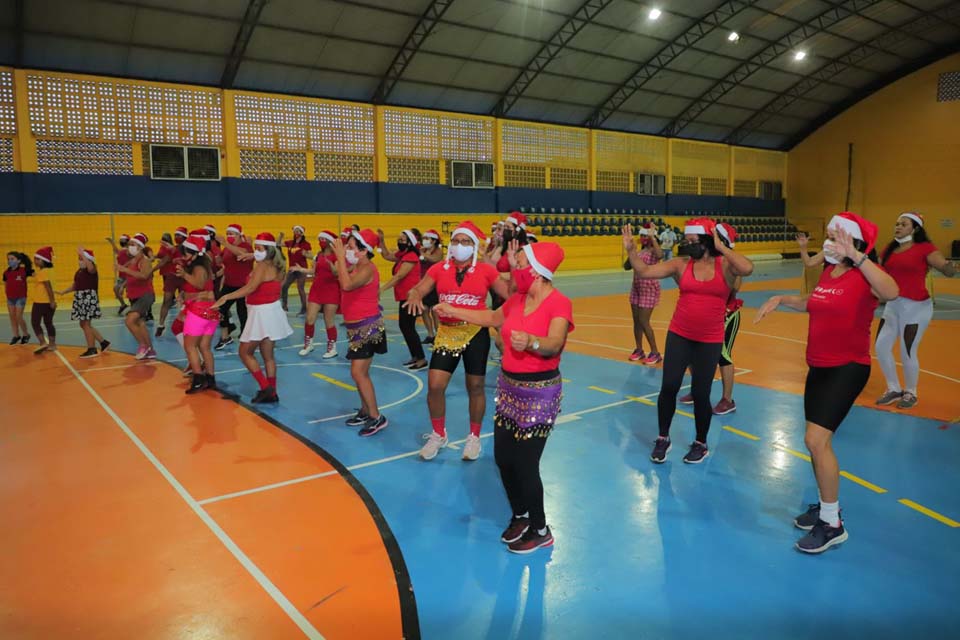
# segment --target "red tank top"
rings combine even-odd
[[[272,281],[261,282],[256,290],[246,296],[246,303],[249,305],[263,305],[272,303],[279,300],[282,286],[282,281],[274,280]]]
[[[152,275],[145,280],[133,275],[125,273],[123,276],[126,281],[126,291],[127,295],[131,300],[135,300],[149,293],[153,293],[154,291]],[[130,269],[139,270],[143,260],[150,261],[143,252],[134,257],[131,257],[124,266]]]
[[[731,290],[724,277],[721,256],[716,256],[714,263],[714,277],[708,281],[699,281],[694,277],[694,260],[689,261],[679,283],[680,293],[676,308],[670,323],[669,330],[690,340],[707,343],[722,343],[724,339],[724,326],[727,303]]]
[[[936,247],[930,242],[915,244],[905,251],[891,253],[882,266],[887,273],[897,282],[900,297],[916,301],[923,301],[930,298],[926,285],[926,276],[929,269],[927,259],[930,254],[936,251]]]
[[[184,279],[183,289],[184,293],[198,293],[206,291],[214,292],[214,279],[211,275],[207,280],[204,285],[204,289],[199,289],[194,286]]]
[[[374,268],[372,279],[365,285],[351,291],[341,290],[341,310],[345,321],[356,321],[380,315],[379,296],[380,277],[378,269]]]

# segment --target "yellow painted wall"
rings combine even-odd
[[[943,59],[900,80],[860,102],[829,122],[789,152],[789,183],[788,217],[803,229],[806,218],[829,219],[830,215],[843,209],[846,187],[848,142],[854,144],[850,209],[871,219],[881,227],[881,243],[885,244],[892,236],[892,228],[898,214],[906,210],[917,210],[925,216],[927,231],[940,250],[948,256],[950,241],[960,238],[960,101],[937,102],[938,76],[943,73],[960,71],[960,53]],[[953,228],[942,226],[947,219],[953,219]]]

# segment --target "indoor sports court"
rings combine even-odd
[[[589,0],[0,0],[0,229],[6,300],[0,325],[0,510],[0,638],[654,639],[956,636],[960,563],[960,277],[960,3],[939,0],[677,1]]]

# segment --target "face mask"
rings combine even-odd
[[[511,274],[515,283],[517,293],[522,294],[526,294],[529,290],[535,280],[536,276],[532,268],[529,267],[524,269],[513,270]]]
[[[398,251],[405,251],[409,248],[409,244],[405,242],[398,242],[397,245]]]
[[[432,240],[426,239],[422,241],[422,243],[423,247],[428,249],[433,247],[433,243]]]
[[[834,241],[828,239],[823,242],[823,249],[825,261],[833,265],[839,264],[841,260],[834,252],[836,246]]]
[[[10,258],[9,260],[8,258],[8,265],[10,269],[15,269],[19,266],[19,262],[18,260],[14,258]]]
[[[257,262],[261,262],[265,260],[267,256],[267,250],[255,250],[253,253],[254,257]]]
[[[513,239],[515,234],[513,230],[504,228],[502,231],[502,237],[504,241],[509,241]]]
[[[233,245],[237,243],[238,241],[238,236],[228,235],[226,239],[229,244]]]
[[[127,248],[129,255],[133,256],[137,256],[140,252],[141,248],[139,246],[135,245],[129,245]]]
[[[470,245],[464,245],[459,244],[455,245],[451,245],[450,252],[456,262],[464,262],[470,259],[474,253],[474,247]]]
[[[896,238],[895,236],[894,240],[899,244],[901,244],[913,241],[913,234],[908,235],[902,238]]]
[[[692,244],[685,245],[685,249],[684,253],[691,258],[695,260],[702,258],[706,251],[706,247],[700,243],[690,243]]]
[[[352,249],[347,249],[345,252],[345,259],[348,264],[352,265],[356,265],[359,261],[359,257],[356,251]]]

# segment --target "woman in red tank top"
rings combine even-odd
[[[211,346],[213,336],[217,330],[220,312],[213,308],[214,300],[214,267],[210,258],[206,253],[207,236],[199,232],[193,232],[182,245],[185,257],[184,264],[177,263],[175,273],[182,281],[183,298],[186,309],[183,332],[185,352],[192,371],[192,382],[185,393],[193,394],[206,389],[217,389],[214,374],[214,359]]]
[[[126,293],[130,301],[130,307],[125,317],[125,325],[138,343],[138,350],[135,356],[137,360],[156,359],[157,355],[152,346],[152,341],[146,320],[150,313],[155,299],[152,264],[145,234],[137,233],[130,240],[127,246],[127,260],[121,263],[118,257],[117,270],[126,280]]]
[[[228,301],[246,297],[247,320],[240,337],[239,357],[258,383],[259,391],[252,399],[253,403],[278,403],[276,364],[274,353],[274,343],[294,333],[280,304],[281,285],[285,274],[286,262],[272,234],[266,232],[258,234],[253,244],[255,265],[248,281],[244,286],[219,298],[214,306],[219,307]],[[255,355],[258,348],[263,358],[266,375],[262,372]]]
[[[752,262],[729,247],[719,237],[716,222],[706,218],[689,220],[685,229],[685,240],[679,251],[691,259],[676,258],[653,265],[646,264],[637,251],[630,226],[626,225],[623,230],[624,245],[636,277],[643,279],[660,279],[671,277],[679,284],[680,296],[669,327],[664,355],[662,385],[658,399],[659,434],[650,458],[654,463],[662,463],[672,446],[669,434],[684,373],[689,366],[691,372],[696,430],[696,437],[683,459],[687,463],[698,464],[708,456],[707,437],[712,416],[710,390],[723,347],[725,315],[728,297],[738,278],[749,276],[753,270]]]
[[[347,426],[360,426],[359,436],[366,437],[374,435],[388,425],[387,417],[379,411],[374,387],[369,372],[374,354],[386,354],[387,346],[383,319],[379,302],[379,272],[371,261],[379,242],[377,234],[368,228],[360,231],[352,231],[345,244],[340,238],[333,242],[333,249],[337,259],[337,274],[341,291],[341,308],[349,340],[347,359],[351,361],[351,375],[356,385],[360,398],[361,406],[356,415],[346,421]]]
[[[781,305],[810,314],[806,358],[809,369],[805,383],[804,406],[806,424],[805,443],[810,453],[821,500],[794,519],[795,526],[810,532],[795,543],[798,550],[808,553],[819,553],[846,540],[848,535],[839,516],[839,465],[832,447],[833,435],[866,385],[870,374],[870,330],[878,300],[891,300],[897,297],[898,289],[894,280],[870,259],[877,236],[877,226],[855,214],[844,212],[833,217],[828,225],[828,239],[824,243],[824,256],[827,266],[810,295],[774,296],[759,309],[755,319],[756,323]]]
[[[317,235],[319,249],[312,272],[305,266],[290,266],[291,271],[299,271],[313,279],[308,295],[307,310],[304,326],[304,348],[299,351],[299,356],[306,356],[314,350],[315,323],[322,312],[326,334],[326,350],[322,357],[328,359],[336,357],[337,330],[335,317],[340,304],[340,290],[336,267],[336,259],[333,252],[333,243],[337,236],[332,231],[324,230]]]

